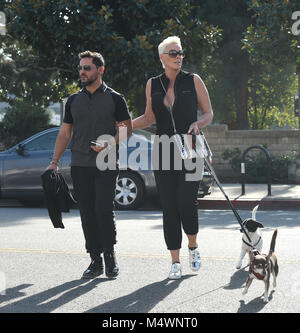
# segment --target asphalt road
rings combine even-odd
[[[197,275],[188,268],[187,240],[184,238],[181,256],[184,277],[178,281],[171,281],[167,279],[171,263],[168,252],[165,247],[162,230],[162,212],[153,210],[123,211],[116,212],[118,236],[118,243],[116,247],[117,257],[120,268],[120,274],[116,280],[106,279],[105,274],[94,280],[82,280],[81,275],[89,264],[89,258],[85,251],[78,210],[63,214],[64,229],[53,229],[46,208],[1,207],[0,212],[0,313],[128,313],[179,313],[191,314],[210,313],[283,313],[300,312],[300,230],[299,211],[258,211],[257,217],[266,227],[262,230],[264,243],[262,252],[267,253],[274,228],[278,228],[276,251],[279,261],[279,273],[276,290],[271,290],[269,303],[263,303],[264,284],[260,281],[254,281],[247,295],[242,295],[242,288],[247,278],[247,261],[245,257],[241,271],[234,267],[238,259],[241,245],[241,235],[236,219],[231,211],[217,211],[209,210],[199,211],[199,247],[202,259],[202,267]],[[240,214],[243,219],[251,216],[250,211],[241,211]]]

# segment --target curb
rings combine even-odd
[[[262,200],[254,199],[247,200],[230,200],[233,205],[236,209],[243,210],[252,210],[258,204],[260,210],[293,210],[300,211],[300,199],[292,199],[288,200],[282,199],[272,199],[274,200],[266,199],[260,199]],[[231,209],[227,200],[211,199],[198,199],[198,208],[203,209],[226,210]]]

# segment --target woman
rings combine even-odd
[[[170,137],[174,136],[174,125],[176,126],[177,133],[183,134],[192,133],[199,134],[199,129],[204,127],[212,121],[213,113],[208,93],[204,83],[198,75],[182,71],[181,68],[184,55],[182,49],[180,39],[176,36],[172,36],[165,39],[158,47],[158,52],[164,71],[160,76],[149,79],[146,86],[146,109],[143,115],[133,120],[133,129],[146,128],[156,121],[157,129],[156,138],[166,135]],[[180,260],[180,251],[182,239],[182,227],[187,236],[188,240],[190,267],[194,272],[200,269],[201,261],[197,241],[198,225],[197,196],[200,180],[192,181],[187,181],[185,176],[188,171],[184,167],[180,170],[176,169],[172,162],[168,171],[161,168],[154,171],[163,210],[163,227],[166,244],[171,255],[172,263],[169,279],[178,279],[182,276]],[[179,153],[173,145],[170,157],[171,163],[173,155]],[[197,109],[199,105],[201,112],[201,116],[197,121]],[[175,124],[173,125],[170,110],[173,114]],[[160,157],[163,157],[160,149]]]

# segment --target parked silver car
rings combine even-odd
[[[10,199],[17,199],[25,203],[43,198],[43,192],[41,182],[41,175],[45,170],[51,160],[57,135],[59,131],[59,127],[54,127],[36,134],[7,150],[0,153],[0,198]],[[115,205],[117,209],[135,209],[141,206],[147,195],[157,195],[157,190],[153,172],[150,167],[146,170],[139,169],[130,164],[130,160],[125,161],[120,158],[120,172],[116,187]],[[138,149],[146,149],[150,162],[151,156],[151,133],[143,130],[135,130],[132,136],[129,140],[127,153],[129,157],[131,152],[137,148],[130,145],[130,140],[137,140],[145,143]],[[67,149],[61,159],[60,165],[60,169],[71,190],[73,189],[70,173],[71,150]],[[211,176],[205,171],[199,190],[199,198],[211,193],[210,190],[213,181]]]

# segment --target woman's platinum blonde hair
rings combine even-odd
[[[167,46],[171,44],[177,44],[182,50],[181,42],[180,38],[177,36],[169,36],[160,43],[158,47],[158,51],[159,55],[163,54]],[[165,68],[165,67],[161,59],[160,60],[162,64],[162,67]]]
[[[164,53],[165,50],[168,45],[172,44],[176,44],[182,48],[180,38],[176,36],[172,36],[168,37],[161,42],[158,47],[158,51],[159,55]]]

